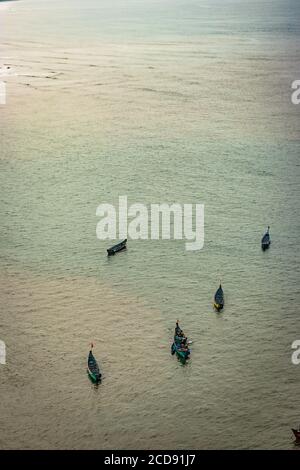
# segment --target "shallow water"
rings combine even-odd
[[[7,366],[0,366],[1,420],[5,432],[0,435],[0,448],[293,448],[290,429],[299,422],[300,366],[291,365],[291,343],[299,337],[299,266],[297,249],[299,228],[299,109],[291,103],[291,82],[298,78],[299,56],[296,48],[298,1],[180,1],[114,2],[89,0],[85,2],[27,0],[0,5],[2,71],[7,83],[7,105],[1,107],[1,300],[0,337],[7,345]],[[103,202],[115,202],[125,193],[131,203],[205,203],[205,246],[200,252],[186,252],[183,241],[129,241],[128,250],[109,260],[106,256],[107,243],[96,240],[96,207]],[[175,319],[193,340],[191,361],[184,368],[169,353]],[[104,381],[97,389],[90,384],[84,369],[91,339],[103,371]],[[221,277],[227,305],[220,316],[212,310],[212,299]],[[271,225],[272,246],[263,254],[259,242],[267,225]]]

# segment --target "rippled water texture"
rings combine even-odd
[[[7,345],[7,365],[0,367],[0,448],[155,448],[294,448],[290,428],[300,422],[299,405],[300,366],[291,365],[291,343],[299,337],[299,108],[291,103],[291,82],[299,78],[299,52],[295,43],[299,32],[299,1],[194,0],[136,1],[22,0],[0,4],[1,80],[6,80],[8,104],[0,106],[1,124],[1,228],[1,298],[0,337]],[[127,195],[130,203],[205,203],[205,243],[203,251],[185,252],[184,241],[129,241],[127,251],[109,259],[105,256],[108,243],[96,239],[96,207],[103,202],[116,203],[119,195]],[[183,368],[169,352],[176,318],[193,342],[190,362]],[[90,340],[104,376],[103,382],[97,389],[89,382],[85,369]],[[221,277],[225,295],[225,310],[219,315],[213,311],[212,300]],[[262,253],[259,243],[267,225],[271,226],[272,248]]]

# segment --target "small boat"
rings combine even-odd
[[[261,242],[262,248],[263,252],[264,251],[269,248],[269,247],[271,243],[270,235],[269,234],[270,227],[269,225],[267,231],[264,235]]]
[[[89,352],[88,361],[87,372],[90,378],[93,383],[99,383],[101,380],[102,375],[101,374],[98,364],[92,352],[93,346],[93,344],[91,344],[91,349]]]
[[[108,256],[115,255],[115,253],[116,253],[125,249],[126,249],[127,238],[121,242],[107,249]]]
[[[300,444],[300,425],[298,430],[292,428],[292,431],[295,437],[296,438],[295,443]]]
[[[190,353],[190,350],[187,345],[190,344],[179,326],[178,321],[177,320],[175,329],[174,340],[171,347],[171,353],[173,356],[176,352],[176,354],[178,358],[184,364],[189,357]]]
[[[223,309],[224,305],[224,293],[220,282],[220,285],[215,294],[214,301],[214,306],[217,311],[221,311]]]

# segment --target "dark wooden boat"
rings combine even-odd
[[[261,242],[262,247],[263,251],[264,251],[269,248],[269,247],[271,243],[270,235],[269,232],[270,228],[268,225],[268,229],[267,231],[264,235]]]
[[[88,360],[87,372],[90,378],[93,383],[99,383],[101,380],[102,375],[101,374],[98,364],[92,352],[93,345],[91,345],[91,349],[89,353]]]
[[[115,253],[116,253],[125,249],[126,249],[127,238],[121,242],[113,246],[108,249],[107,250],[108,256],[115,255]]]
[[[175,329],[174,340],[171,347],[171,353],[173,356],[176,352],[176,354],[179,360],[184,364],[189,357],[190,355],[190,350],[188,347],[188,342],[183,332],[179,326],[178,322],[177,320]],[[182,346],[182,344],[184,341],[186,345]]]
[[[295,442],[300,444],[300,426],[298,430],[292,428],[292,431],[296,439],[296,441]]]
[[[224,305],[224,293],[220,282],[220,285],[215,294],[214,299],[214,306],[217,311],[221,311],[223,309]]]

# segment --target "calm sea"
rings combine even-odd
[[[7,104],[0,106],[1,126],[0,184],[1,290],[0,338],[7,344],[7,365],[0,367],[0,448],[192,449],[197,448],[294,448],[290,428],[300,423],[300,367],[291,363],[291,343],[300,337],[299,300],[299,108],[291,103],[291,82],[299,78],[299,1],[293,0],[22,0],[0,4],[1,80],[6,80]],[[205,243],[202,251],[186,252],[183,241],[129,241],[127,251],[108,259],[105,252],[109,243],[96,239],[96,207],[103,202],[117,203],[119,195],[127,195],[129,203],[205,203]],[[191,359],[185,368],[169,353],[175,319],[193,341]],[[86,360],[91,340],[103,373],[103,383],[96,389],[86,376]],[[225,310],[217,316],[211,303],[221,277],[225,295]],[[271,228],[272,248],[262,253],[259,242],[268,224]]]

